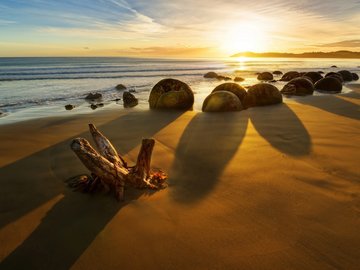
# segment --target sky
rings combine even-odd
[[[151,0],[0,0],[0,56],[124,56],[147,57],[178,57],[182,58],[203,57],[226,57],[242,51],[267,52],[295,52],[348,50],[360,51],[360,0],[299,0],[295,1],[273,0]]]

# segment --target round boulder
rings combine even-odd
[[[179,80],[173,79],[163,79],[156,84],[152,89],[150,93],[149,100],[149,104],[151,109],[177,109],[182,110],[189,109],[193,106],[194,100],[194,96],[193,92],[189,86],[185,83]]]
[[[243,82],[245,79],[241,77],[235,77],[234,80],[236,82]]]
[[[75,108],[75,106],[71,104],[67,104],[66,106],[65,104],[65,109],[67,110],[71,110]]]
[[[273,80],[273,75],[269,72],[264,72],[260,73],[257,77],[258,80],[267,81]]]
[[[308,72],[304,74],[304,77],[306,77],[310,78],[313,83],[315,83],[324,77],[319,73],[317,72]]]
[[[342,83],[344,82],[342,75],[338,73],[334,72],[330,72],[326,74],[325,77],[333,77],[337,79]]]
[[[220,75],[219,74],[216,78],[219,80],[223,80],[227,81],[232,80],[231,78],[226,76]]]
[[[342,83],[336,78],[329,76],[318,81],[315,85],[315,89],[319,91],[328,92],[333,92],[337,93],[341,92],[342,88]]]
[[[282,96],[279,90],[274,85],[266,83],[261,83],[250,87],[248,90],[247,95],[245,98],[244,102],[246,107],[263,106],[275,104],[282,103]]]
[[[352,73],[353,80],[355,81],[359,80],[359,75],[355,73]]]
[[[291,72],[286,72],[282,77],[280,80],[283,81],[290,81],[295,78],[300,77],[300,73],[296,71],[289,71]]]
[[[242,104],[237,96],[231,92],[227,91],[216,91],[207,96],[203,103],[202,110],[202,111],[207,112],[216,112],[237,111],[241,111],[243,108]]]
[[[274,75],[278,75],[278,76],[283,74],[281,71],[277,70],[273,72]]]
[[[118,84],[115,88],[118,90],[125,90],[128,88],[126,86],[122,84]]]
[[[102,98],[102,94],[100,93],[96,93],[92,94],[94,93],[90,93],[84,98],[87,100],[95,100],[100,99]]]
[[[352,73],[350,71],[346,70],[342,70],[337,72],[340,74],[341,74],[342,78],[343,76],[344,81],[351,81],[353,80]]]
[[[247,94],[247,92],[244,87],[241,86],[235,83],[223,83],[215,88],[212,92],[212,93],[220,91],[225,91],[230,92],[234,94],[238,97],[242,104],[244,104],[244,100]]]
[[[301,77],[293,79],[285,85],[281,91],[282,94],[287,95],[292,95],[301,96],[308,95],[312,95],[314,91],[314,85],[311,80],[304,77]]]
[[[217,78],[218,76],[218,74],[214,72],[209,72],[205,74],[204,77],[205,78]]]

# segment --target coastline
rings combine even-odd
[[[238,76],[246,79],[240,84],[245,87],[258,83],[256,72],[280,70],[284,72],[292,70],[303,72],[318,70],[326,73],[346,69],[356,73],[360,72],[358,60],[338,59],[322,59],[321,61],[308,59],[270,59],[266,58],[242,59],[229,58],[225,59],[190,60],[125,58],[88,58],[44,58],[40,60],[36,58],[20,58],[2,63],[0,70],[0,112],[4,113],[0,119],[0,125],[13,122],[43,117],[91,113],[90,103],[85,101],[84,97],[91,92],[102,93],[103,99],[99,102],[104,103],[105,107],[96,110],[122,109],[122,101],[117,102],[113,101],[122,97],[122,91],[116,90],[115,86],[120,83],[126,86],[128,90],[135,91],[135,95],[139,100],[139,108],[148,108],[147,100],[151,89],[161,79],[171,77],[185,82],[195,91],[195,99],[194,110],[201,110],[202,102],[211,90],[224,81],[204,79],[203,75],[209,71],[214,71],[224,76],[228,76],[233,79]],[[76,106],[72,111],[66,111],[64,106],[68,104]],[[274,82],[275,86],[281,89],[283,85],[282,82]],[[274,76],[277,81],[281,76]],[[339,68],[331,68],[334,64]]]
[[[323,95],[292,99],[281,105],[253,108],[238,113],[208,114],[192,110],[184,113],[170,112],[157,112],[139,109],[98,111],[90,114],[44,118],[0,126],[1,155],[0,164],[0,243],[0,265],[2,269],[30,268],[65,269],[108,269],[117,267],[125,269],[191,269],[195,266],[199,269],[259,269],[271,267],[275,269],[327,269],[336,268],[357,269],[359,255],[360,195],[358,162],[360,158],[359,114],[360,96],[360,84],[346,85],[354,91],[340,95]],[[80,136],[89,137],[86,125],[91,122],[96,124],[112,141],[121,154],[134,162],[142,137],[153,137],[156,141],[152,164],[168,172],[170,185],[167,189],[151,194],[143,194],[139,191],[128,190],[125,203],[119,203],[110,196],[91,196],[73,192],[65,186],[64,179],[87,171],[69,149],[70,139]]]

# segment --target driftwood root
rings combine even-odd
[[[85,138],[77,138],[73,140],[70,146],[80,160],[91,173],[91,176],[87,175],[81,175],[73,177],[67,180],[68,186],[76,191],[80,191],[86,193],[94,193],[102,190],[115,192],[115,197],[119,200],[123,200],[124,196],[124,189],[128,186],[141,189],[147,189],[158,190],[166,187],[167,176],[163,171],[159,170],[152,171],[150,166],[152,153],[155,144],[155,140],[151,139],[143,139],[135,166],[128,166],[128,164],[118,153],[112,144],[93,124],[89,124],[89,128],[97,149],[96,151]]]

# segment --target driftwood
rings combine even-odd
[[[73,140],[70,147],[89,171],[91,172],[91,176],[87,175],[83,175],[70,178],[68,182],[70,187],[86,192],[92,193],[102,189],[115,191],[115,195],[118,200],[123,200],[124,196],[124,188],[127,186],[144,189],[144,188],[157,190],[166,187],[165,181],[168,177],[162,171],[152,172],[150,166],[152,153],[155,143],[154,139],[143,139],[141,148],[135,166],[128,166],[127,162],[118,154],[115,148],[111,143],[93,124],[89,124],[89,129],[98,150],[95,150],[85,138],[77,138]]]

